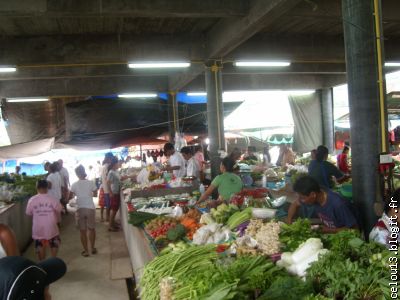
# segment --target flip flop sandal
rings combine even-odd
[[[81,254],[83,257],[89,257],[89,253],[85,251],[82,251]]]
[[[94,255],[98,253],[97,249],[95,248],[92,249],[92,254]]]
[[[111,232],[117,232],[120,230],[117,228],[108,228],[108,231]]]

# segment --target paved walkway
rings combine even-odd
[[[112,233],[108,232],[106,223],[99,223],[99,210],[97,210],[97,221],[96,228],[97,232],[96,247],[98,250],[98,254],[87,257],[81,256],[82,247],[80,243],[79,232],[75,226],[74,214],[63,216],[62,226],[60,234],[62,242],[58,256],[66,262],[68,270],[65,276],[50,287],[52,298],[56,300],[87,299],[100,299],[127,300],[129,299],[125,280],[111,280],[111,257],[110,234],[118,235],[123,233]],[[33,244],[26,251],[24,256],[35,261],[37,260],[34,253]]]

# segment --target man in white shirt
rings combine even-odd
[[[165,155],[169,158],[168,161],[168,166],[164,168],[167,171],[172,171],[175,177],[180,178],[185,176],[186,174],[185,161],[181,154],[180,153],[175,151],[174,145],[170,143],[166,143],[164,146],[164,151]]]
[[[186,161],[186,176],[190,177],[194,177],[195,179],[199,179],[200,177],[200,168],[198,164],[198,161],[194,158],[192,150],[191,151],[190,147],[184,147],[181,149],[181,153]]]
[[[71,191],[76,197],[76,201],[78,209],[76,213],[78,226],[79,226],[81,241],[83,248],[81,255],[85,257],[89,256],[89,251],[87,235],[89,235],[89,239],[91,251],[92,254],[96,254],[97,250],[95,247],[95,239],[96,235],[95,228],[95,205],[93,201],[93,196],[97,196],[97,188],[94,181],[86,179],[87,176],[84,167],[81,165],[74,170],[79,180],[71,185]]]
[[[64,208],[65,213],[67,213],[67,205],[69,201],[69,189],[70,187],[69,174],[68,170],[64,167],[63,166],[63,161],[64,160],[60,159],[57,161],[59,168],[59,173],[61,177],[62,181],[62,195],[61,202]]]

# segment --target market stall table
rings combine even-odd
[[[121,207],[121,223],[125,237],[126,242],[130,256],[132,267],[134,274],[136,282],[138,283],[142,274],[145,264],[153,259],[156,255],[151,248],[149,240],[146,237],[143,229],[133,226],[128,223],[128,213],[126,204],[122,202]],[[120,199],[124,199],[122,194]]]
[[[0,209],[0,223],[9,226],[14,232],[16,236],[18,247],[21,252],[28,246],[31,241],[32,231],[32,219],[25,214],[28,199],[18,201]]]

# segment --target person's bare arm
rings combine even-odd
[[[16,238],[14,233],[8,226],[0,224],[0,241],[8,257],[9,256],[18,256],[19,254],[19,250],[17,244]]]
[[[290,224],[293,222],[293,218],[296,216],[297,212],[301,205],[299,201],[297,200],[296,200],[292,202],[288,210],[288,212],[287,223]]]
[[[208,196],[211,196],[213,192],[216,187],[212,185],[210,185],[206,191],[204,193],[199,199],[197,203],[200,203],[204,201],[210,197]]]

